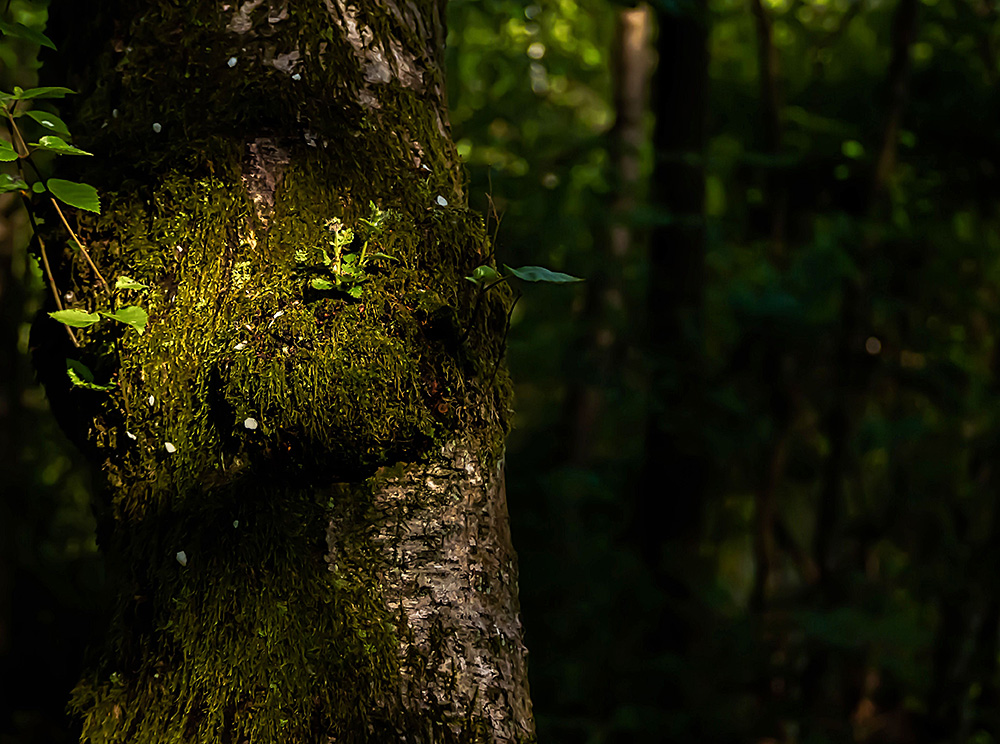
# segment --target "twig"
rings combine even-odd
[[[478,312],[483,299],[488,290],[508,280],[508,277],[501,277],[501,278],[481,288],[471,314],[465,331],[459,339],[459,346],[468,338],[472,329],[472,325]]]
[[[48,284],[58,310],[64,309],[46,252],[30,202],[26,195],[22,193],[21,197],[34,235],[38,242],[40,255]],[[27,156],[27,146],[10,113],[8,111],[8,127],[11,132],[12,138],[16,136],[20,140],[29,164],[35,169],[34,165]],[[79,348],[80,344],[75,334],[70,326],[63,324],[74,346]],[[24,170],[21,157],[17,159],[18,174],[24,179]]]
[[[36,228],[35,233],[35,237],[38,241],[40,254],[50,288],[58,310],[64,309],[60,298],[58,292],[48,259],[44,244]],[[80,344],[73,331],[69,325],[62,324],[66,330],[74,346],[79,347]],[[32,228],[35,229],[34,223]]]
[[[90,256],[89,253],[70,226],[65,216],[54,197],[50,195],[50,199],[64,225],[69,233],[100,281],[104,286],[107,291],[109,286]]]
[[[523,293],[519,291],[513,302],[507,315],[504,332],[501,341],[499,354],[498,355],[487,386],[488,388],[492,385],[498,370],[500,364],[505,354],[506,344],[506,339],[510,328],[512,315],[516,305],[523,295]]]

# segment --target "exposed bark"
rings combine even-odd
[[[75,352],[47,319],[35,328],[36,360],[61,424],[103,471],[107,485],[94,506],[119,595],[105,650],[73,696],[87,738],[96,742],[522,742],[534,739],[502,478],[509,381],[495,371],[510,296],[493,290],[474,312],[475,288],[463,278],[489,254],[481,219],[468,212],[442,95],[443,3],[333,2],[158,3],[152,0],[107,10],[116,30],[98,43],[81,87],[89,91],[77,118],[96,159],[88,176],[103,193],[104,214],[77,222],[99,268],[111,279],[128,274],[151,288],[116,298],[149,309],[145,334],[103,323],[81,331],[81,349]],[[56,275],[83,307],[104,309],[109,301],[77,256],[64,252]],[[107,395],[70,388],[63,372],[67,354],[80,354],[102,380],[114,376],[119,386]],[[345,276],[333,270],[348,254],[364,272],[338,290],[324,286]]]

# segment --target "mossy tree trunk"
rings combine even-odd
[[[139,304],[150,315],[144,334],[108,319],[78,332],[80,348],[48,317],[35,325],[36,361],[61,423],[102,471],[106,486],[96,501],[100,535],[119,594],[105,647],[72,699],[91,742],[520,742],[534,739],[503,484],[502,458],[510,385],[499,362],[509,296],[500,286],[477,302],[477,288],[463,278],[491,255],[480,217],[467,211],[461,169],[448,131],[441,70],[444,3],[433,0],[253,0],[242,2],[136,0],[103,4],[105,19],[70,20],[84,9],[54,7],[54,21],[75,26],[74,68],[86,71],[77,115],[78,142],[95,153],[82,174],[102,192],[102,214],[76,217],[76,228],[110,288],[105,287],[81,255],[48,239],[49,253],[61,253],[56,278],[68,305],[92,311]],[[65,359],[84,361],[109,393],[70,386]],[[112,289],[126,275],[149,289]]]

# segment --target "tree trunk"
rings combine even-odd
[[[651,14],[648,5],[617,8],[612,54],[612,87],[614,95],[615,124],[609,134],[608,146],[613,160],[614,199],[610,209],[609,224],[603,227],[599,242],[600,260],[594,275],[588,279],[588,292],[580,324],[587,329],[586,345],[590,378],[574,385],[569,392],[570,422],[567,438],[569,445],[568,459],[574,466],[586,468],[593,464],[595,439],[599,437],[608,388],[619,383],[631,343],[625,330],[629,314],[625,277],[628,263],[634,260],[635,244],[634,214],[641,189],[641,152],[646,136],[645,117],[648,111],[649,76],[652,65],[651,32]]]
[[[676,11],[658,11],[657,62],[651,99],[656,117],[653,138],[656,158],[651,188],[651,203],[658,211],[656,224],[650,232],[647,313],[647,352],[651,384],[642,484],[636,516],[637,536],[649,562],[661,570],[663,546],[673,540],[692,543],[700,533],[702,504],[708,467],[696,433],[700,430],[703,370],[702,329],[705,241],[704,206],[704,155],[708,77],[708,8],[702,0],[697,0]],[[657,512],[662,519],[648,519]]]
[[[242,3],[146,1],[113,4],[91,30],[82,8],[54,9],[75,37],[60,48],[76,69],[84,69],[77,141],[96,155],[85,175],[102,193],[102,215],[79,217],[75,226],[108,284],[128,275],[149,290],[107,290],[79,253],[62,250],[56,280],[73,305],[91,311],[138,304],[150,314],[144,334],[108,319],[78,332],[80,349],[48,318],[35,327],[36,362],[61,423],[103,473],[106,486],[95,502],[99,532],[119,594],[104,649],[71,701],[91,742],[523,742],[534,738],[503,482],[503,447],[510,395],[507,374],[497,367],[509,295],[501,286],[476,303],[477,288],[464,278],[490,254],[481,219],[467,210],[460,164],[448,131],[441,72],[444,2],[250,0]],[[110,392],[72,388],[65,374],[66,357],[85,362]]]

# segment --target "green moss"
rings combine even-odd
[[[261,228],[238,179],[171,174],[149,193],[131,188],[108,198],[109,208],[87,231],[95,258],[110,277],[127,274],[152,288],[128,300],[143,304],[151,316],[144,335],[102,324],[81,334],[92,357],[117,356],[120,388],[105,411],[106,447],[117,452],[113,474],[123,483],[143,483],[134,497],[125,487],[116,495],[120,508],[131,515],[151,506],[159,493],[178,493],[185,485],[261,458],[301,468],[322,467],[325,474],[344,479],[357,478],[386,463],[412,458],[466,426],[495,430],[490,447],[498,453],[505,430],[507,382],[504,374],[493,376],[507,297],[494,289],[473,316],[476,287],[463,279],[479,261],[486,241],[480,219],[464,210],[434,204],[413,210],[392,201],[380,229],[365,228],[370,250],[396,259],[369,263],[360,298],[312,289],[306,256],[329,243],[328,221],[333,217],[360,228],[374,194],[340,175],[338,164],[300,145],[293,149],[287,176],[277,190],[267,231]],[[91,303],[107,302],[96,288],[89,287]]]
[[[384,704],[393,691],[398,667],[396,629],[383,609],[374,562],[341,560],[341,565],[327,566],[323,561],[326,492],[310,494],[249,478],[212,494],[212,500],[162,511],[156,518],[130,524],[127,536],[120,536],[110,554],[127,586],[114,625],[114,654],[76,689],[72,705],[84,716],[84,737],[94,742],[313,741],[316,730],[328,731],[340,741],[358,741],[356,735],[389,714]],[[356,555],[369,555],[362,542]]]

